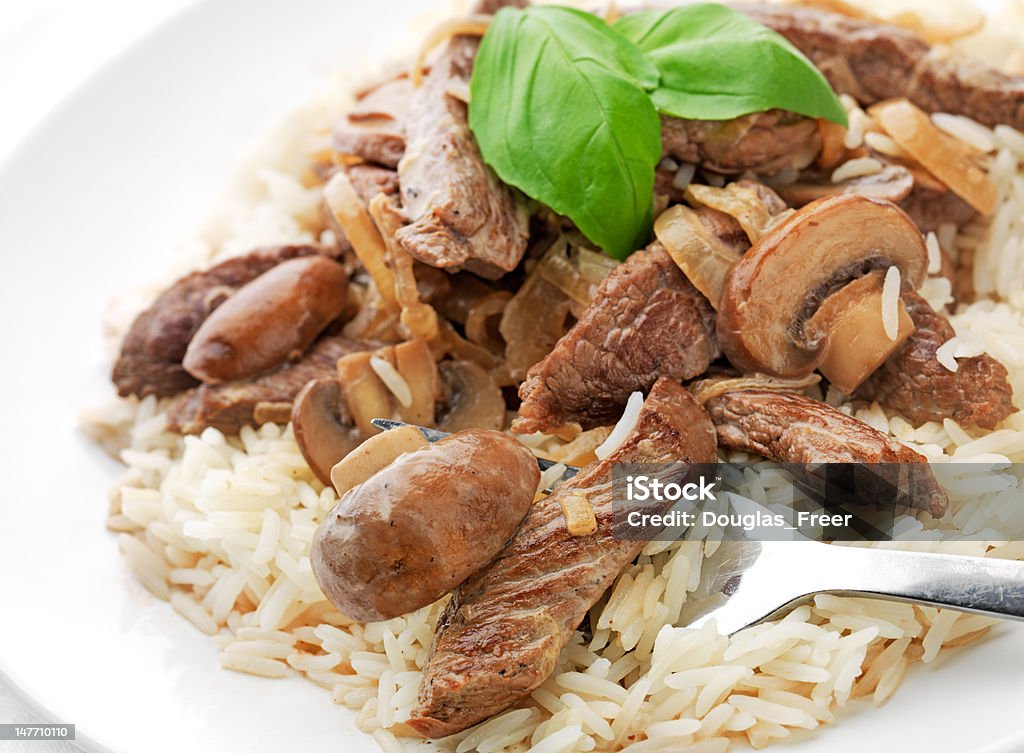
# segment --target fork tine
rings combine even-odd
[[[702,567],[702,582],[698,589],[696,602],[688,604],[681,615],[680,624],[690,628],[700,628],[713,619],[720,634],[730,635],[755,624],[780,617],[808,599],[819,590],[813,578],[805,577],[814,564],[825,545],[807,540],[785,541],[759,541],[738,540],[722,542],[717,552]]]

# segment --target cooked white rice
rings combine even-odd
[[[840,183],[845,181],[878,173],[883,169],[883,165],[879,160],[872,157],[860,157],[849,160],[834,170],[831,176],[831,183]]]
[[[983,153],[989,153],[995,151],[999,143],[992,130],[964,116],[945,113],[935,113],[930,117],[936,127],[953,137]]]
[[[625,440],[634,429],[639,419],[644,400],[643,393],[638,391],[630,394],[622,416],[604,442],[594,450],[597,458],[603,459],[611,455]]]
[[[822,595],[779,622],[753,627],[729,639],[708,626],[696,631],[674,626],[689,595],[699,588],[702,563],[718,548],[696,528],[681,542],[651,542],[590,611],[593,637],[573,636],[552,676],[518,706],[454,738],[455,753],[610,751],[725,751],[737,740],[761,747],[797,731],[833,722],[837,708],[863,697],[881,705],[895,691],[910,665],[985,634],[993,620],[925,607]],[[222,667],[267,677],[302,676],[326,689],[334,703],[356,710],[356,722],[388,753],[398,753],[410,732],[402,723],[410,712],[442,602],[390,621],[363,625],[343,617],[324,599],[311,572],[310,538],[337,496],[312,476],[287,426],[269,424],[228,437],[213,429],[188,438],[169,433],[161,404],[149,397],[141,402],[116,400],[86,416],[87,429],[119,454],[127,469],[112,493],[110,522],[128,565],[143,583],[218,644]],[[962,306],[950,317],[958,336],[945,345],[940,361],[955,370],[957,358],[986,351],[1007,366],[1019,406],[1024,389],[1024,135],[1003,126],[989,130],[959,117],[935,116],[936,125],[979,150],[1000,193],[994,217],[973,222],[961,232],[939,230],[945,248],[972,260],[975,290],[997,298]],[[993,433],[964,428],[949,420],[918,425],[831,391],[823,398],[937,461],[978,460],[977,472],[939,477],[950,492],[952,511],[941,524],[908,518],[899,524],[922,539],[904,548],[1024,559],[1024,546],[1011,540],[1024,531],[1024,493],[1018,479],[992,474],[993,463],[1024,461],[1024,413],[1012,415]],[[197,238],[180,246],[170,276],[265,243],[308,242],[321,235],[317,191],[302,186],[309,136],[349,104],[344,88],[335,88],[317,103],[285,120],[244,162],[231,190]],[[752,474],[742,491],[750,499],[770,507],[783,499],[788,483],[778,474]],[[112,305],[107,326],[114,342],[158,285]],[[847,146],[860,146],[868,120],[862,110],[847,102],[852,117]],[[929,278],[928,300],[949,300],[948,284]],[[952,535],[993,531],[992,541],[942,541]],[[683,165],[676,177],[681,184],[692,180],[693,170]],[[846,179],[872,166],[846,164]],[[388,382],[399,400],[409,385]]]
[[[393,395],[401,406],[407,408],[411,406],[413,401],[411,389],[407,381],[390,362],[376,355],[372,355],[369,360],[370,366],[380,380]]]
[[[895,341],[899,331],[899,304],[901,280],[901,274],[898,266],[893,265],[887,269],[884,280],[881,298],[881,316],[885,334],[890,341]]]

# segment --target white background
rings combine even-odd
[[[87,3],[64,0],[44,0],[24,3],[2,0],[0,4],[0,165],[32,128],[66,95],[126,47],[164,20],[197,0],[93,0]],[[0,723],[19,723],[49,721],[40,718],[0,678]],[[0,742],[2,753],[78,753],[71,743],[23,742]]]
[[[74,0],[30,0],[26,2],[0,0],[0,163],[37,122],[68,93],[119,52],[151,28],[197,0],[92,0],[87,3]]]
[[[10,0],[0,0],[0,163],[33,126],[70,92],[149,29],[196,0],[91,0],[87,3],[52,0],[16,4]],[[892,708],[909,710],[915,713],[897,717],[899,724],[911,728],[917,723],[948,730],[953,737],[958,730],[954,722],[959,704],[956,681],[941,688],[934,675],[926,676],[921,668],[912,680],[917,682],[894,700]],[[954,681],[958,667],[962,677],[986,677],[986,673],[999,674],[1008,642],[996,639],[970,653],[956,654],[947,659],[947,676]],[[0,686],[0,722],[35,722],[35,715],[16,696]],[[61,744],[0,742],[0,753],[68,753],[74,747]],[[29,619],[29,614],[12,614],[0,605],[0,620]],[[933,702],[914,707],[914,693],[927,698],[930,689],[934,691]],[[14,251],[4,248],[1,252],[7,259]],[[179,620],[182,633],[191,629]],[[862,729],[856,726],[857,719],[851,719],[851,729]],[[345,750],[345,741],[341,741],[337,750]],[[224,677],[225,684],[238,678]],[[353,0],[332,0],[341,4]],[[374,0],[361,0],[371,6]],[[0,504],[11,504],[9,497]],[[250,0],[255,6],[261,0]]]

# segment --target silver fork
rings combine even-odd
[[[680,625],[698,628],[714,618],[718,632],[728,635],[760,622],[773,620],[822,593],[904,601],[984,615],[1024,620],[1024,562],[974,557],[824,544],[809,540],[777,541],[723,541],[717,550],[702,566],[701,584],[680,615]]]
[[[976,557],[845,546],[820,543],[804,538],[787,541],[751,541],[743,539],[722,541],[717,551],[702,564],[701,584],[684,606],[679,625],[698,628],[714,618],[718,632],[728,636],[756,623],[777,619],[821,593],[905,601],[984,615],[1024,620],[1024,562]],[[383,430],[409,425],[399,421],[377,418],[371,423]],[[445,432],[417,426],[431,443],[448,436]],[[554,461],[537,459],[542,471],[555,465]],[[559,481],[575,475],[579,469],[569,466]]]

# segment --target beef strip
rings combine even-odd
[[[615,421],[631,392],[648,389],[658,377],[667,376],[681,380],[700,375],[720,353],[715,336],[715,313],[709,302],[690,282],[658,242],[646,250],[634,253],[605,279],[577,323],[558,342],[552,351],[529,371],[518,392],[522,402],[512,428],[519,433],[554,432],[576,427],[591,428]],[[734,218],[703,206],[696,211],[702,222],[723,242],[741,253],[750,247],[749,238]],[[786,204],[768,186],[743,180],[737,184],[754,189],[771,216],[786,210]]]
[[[501,9],[505,7],[524,8],[530,5],[530,0],[479,0],[473,7],[473,14],[479,14],[492,15],[496,13]]]
[[[519,391],[522,403],[512,431],[527,433],[538,431],[553,432],[575,424],[587,429],[615,422],[631,392],[648,389],[661,375],[684,380],[702,373],[720,353],[715,338],[715,312],[706,298],[697,291],[659,243],[633,254],[606,278],[577,323],[558,342],[552,352],[531,368]]]
[[[975,217],[977,213],[968,203],[951,191],[938,192],[916,184],[910,194],[900,202],[900,206],[911,218],[923,233],[937,230],[941,224],[950,223],[961,226]]]
[[[908,97],[920,107],[929,112],[945,112],[963,114],[989,126],[1007,124],[1019,130],[1024,128],[1024,77],[1007,75],[968,57],[955,57],[934,49],[921,62],[915,71]]]
[[[341,124],[336,127],[333,134],[333,148],[338,152],[395,169],[405,151],[405,138],[404,125],[413,91],[411,83],[407,78],[398,78],[384,83],[373,89],[357,102]]]
[[[344,168],[349,179],[355,191],[366,205],[380,192],[390,196],[397,196],[399,189],[398,175],[394,170],[367,164],[358,164]]]
[[[738,174],[750,171],[764,175],[774,174],[787,167],[802,169],[814,160],[821,148],[820,131],[815,120],[779,110],[772,110],[725,121],[686,120],[667,116],[661,116],[663,154],[678,161],[696,163],[707,169],[724,174]]]
[[[1006,75],[970,60],[950,57],[938,49],[932,50],[927,43],[911,32],[897,27],[854,19],[838,14],[814,9],[762,4],[737,4],[736,8],[781,34],[811,59],[838,92],[850,94],[864,105],[890,98],[906,97],[926,111],[963,114],[989,126],[1005,123],[1019,129],[1024,128],[1024,78]]]
[[[282,246],[256,250],[248,254],[226,260],[205,271],[194,272],[180,279],[158,296],[148,308],[137,316],[124,338],[120,355],[114,366],[112,378],[121,396],[134,395],[141,398],[150,395],[166,397],[198,385],[198,380],[184,370],[181,363],[191,338],[212,311],[238,289],[283,261],[325,251],[316,246]]]
[[[1003,365],[987,354],[958,360],[959,366],[956,372],[951,372],[936,359],[937,348],[956,335],[952,325],[942,316],[934,311],[925,300],[915,293],[905,293],[903,299],[917,329],[856,391],[857,397],[878,402],[884,407],[900,414],[916,424],[950,418],[965,426],[976,425],[990,430],[1016,410],[1012,403],[1013,391],[1007,379],[1008,371]]]
[[[339,128],[334,131],[333,147],[338,153],[359,157],[371,163],[375,163],[393,169],[397,167],[405,150],[405,138],[402,132],[393,127],[385,128],[383,124],[371,125],[363,125],[356,127]]]
[[[758,454],[779,462],[807,465],[825,463],[912,464],[909,480],[914,490],[913,503],[940,518],[948,507],[948,498],[935,479],[925,457],[886,436],[867,424],[824,403],[804,396],[769,390],[738,390],[723,393],[709,399],[705,406],[715,425],[719,444],[730,449]]]
[[[197,434],[211,426],[227,434],[237,434],[241,426],[253,424],[253,410],[258,403],[291,403],[300,390],[311,380],[336,375],[336,363],[339,358],[350,353],[367,350],[377,346],[337,336],[328,336],[321,339],[297,362],[285,365],[274,371],[249,381],[232,382],[218,385],[202,385],[174,398],[168,409],[169,430],[186,434]]]
[[[411,223],[396,232],[397,243],[418,261],[452,271],[464,269],[494,280],[515,268],[526,250],[528,231],[527,218],[519,210],[510,188],[504,185],[484,162],[468,125],[466,104],[447,92],[453,81],[468,81],[469,71],[479,40],[457,36],[414,94],[406,124],[407,150],[398,167],[403,208]]]
[[[419,690],[418,703],[407,723],[422,735],[434,738],[453,734],[501,711],[542,684],[555,668],[559,654],[588,611],[624,567],[637,556],[645,543],[613,537],[611,469],[613,463],[673,463],[672,480],[676,482],[686,475],[690,464],[716,463],[715,432],[706,414],[684,388],[666,378],[655,383],[632,433],[608,459],[588,467],[561,485],[551,496],[536,502],[506,548],[486,567],[461,585],[440,617]],[[596,534],[574,538],[567,532],[558,499],[572,493],[586,494],[599,522]]]

